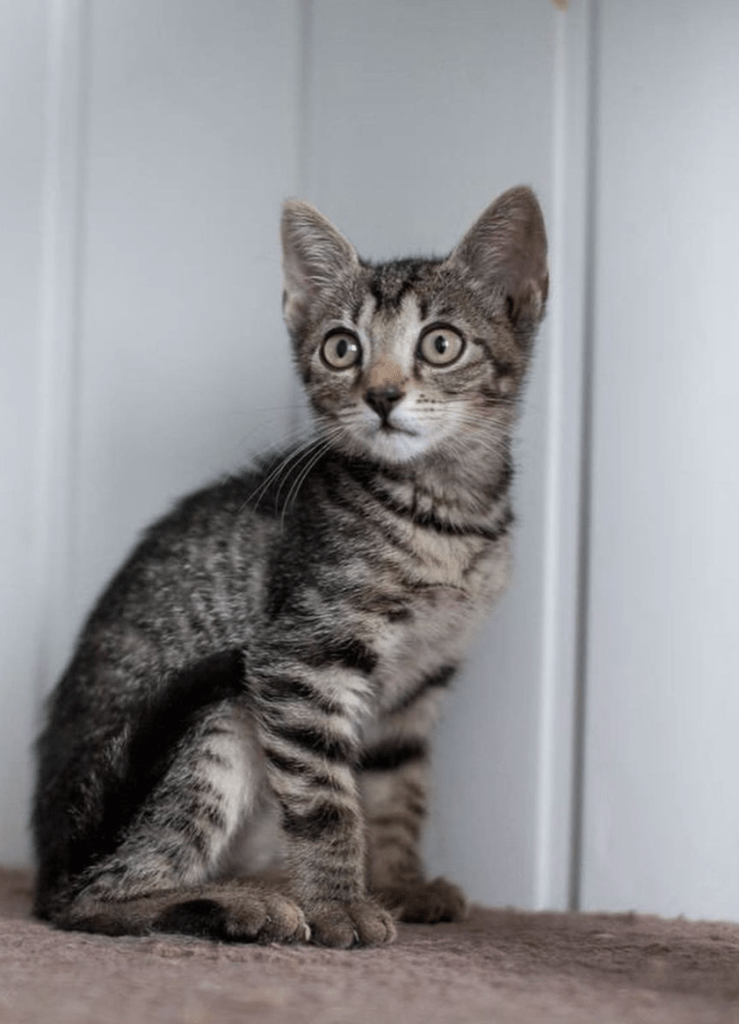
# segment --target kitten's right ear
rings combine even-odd
[[[284,315],[289,329],[297,330],[304,319],[306,311],[322,292],[334,287],[338,281],[359,267],[359,259],[354,248],[329,221],[311,204],[302,200],[287,200],[283,206],[281,229],[283,255],[284,295]]]
[[[505,192],[484,211],[447,260],[447,264],[462,273],[467,281],[490,301],[501,305],[515,330],[524,339],[530,338],[544,313],[548,289],[547,242],[544,218],[533,190],[520,185]]]

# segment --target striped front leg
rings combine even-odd
[[[257,689],[258,732],[266,760],[268,778],[281,809],[283,830],[287,841],[291,893],[306,915],[314,941],[324,945],[340,947],[377,944],[393,940],[395,932],[391,916],[366,895],[364,823],[355,775],[358,732],[368,690],[367,677],[336,667],[317,669],[300,664],[282,665],[259,678]]]
[[[426,812],[429,736],[437,718],[439,694],[451,678],[454,668],[450,665],[426,677],[388,713],[369,738],[361,757],[361,788],[367,826],[368,888],[388,907],[399,913],[401,921],[428,922],[459,919],[465,915],[466,902],[461,889],[441,878],[430,882],[425,879],[420,850],[422,825]]]

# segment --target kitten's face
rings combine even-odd
[[[439,263],[412,262],[360,269],[351,294],[353,303],[342,308],[340,295],[307,331],[299,356],[306,388],[318,421],[342,449],[392,463],[409,461],[434,452],[460,453],[466,443],[488,441],[493,445],[505,431],[524,361],[503,323],[490,322],[469,300],[464,309],[453,303]],[[407,285],[412,266],[414,286]]]
[[[481,264],[490,254],[490,238],[485,240],[481,256],[479,235],[490,228],[491,207],[447,260],[401,260],[375,266],[363,264],[347,241],[309,205],[298,202],[287,204],[283,226],[286,283],[285,312],[302,375],[315,414],[328,441],[348,453],[395,465],[440,456],[459,460],[477,450],[500,451],[509,432],[515,401],[528,359],[531,338],[542,313],[545,297],[546,265],[540,260],[538,281],[527,271],[514,296],[500,273],[501,229],[497,230],[494,275]],[[528,217],[538,214],[537,229],[542,218],[529,192]],[[503,222],[510,235],[511,216]]]

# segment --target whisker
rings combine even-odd
[[[334,435],[319,446],[291,486],[284,503],[281,518],[281,529],[284,529],[285,516],[297,499],[300,489],[310,473],[312,469],[330,447],[333,443]]]
[[[313,445],[316,440],[315,435],[313,431],[307,440],[295,447],[290,448],[283,458],[281,458],[254,490],[250,494],[245,501],[243,507],[253,502],[256,511],[262,498],[269,488],[283,473],[287,472],[290,465],[306,449]]]
[[[324,430],[320,434],[313,436],[312,443],[304,446],[304,450],[291,467],[291,473],[293,469],[298,476],[302,469],[302,465],[306,460],[310,460],[315,446],[319,446],[327,437],[330,437],[329,445],[340,429],[332,426],[328,431]],[[280,482],[279,487],[275,496],[275,506],[279,505],[280,497],[283,488],[287,482],[287,474]],[[289,496],[285,503],[286,505],[289,500]]]

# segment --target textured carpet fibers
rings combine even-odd
[[[691,1024],[739,1021],[739,924],[690,922],[635,915],[581,915],[474,909],[464,924],[402,927],[395,945],[377,949],[338,951],[316,948],[224,944],[172,937],[118,938],[58,932],[29,918],[30,877],[22,872],[0,872],[0,1024],[230,1024],[257,1021],[267,1024],[438,1024],[529,1022]]]

